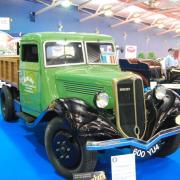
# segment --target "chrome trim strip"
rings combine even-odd
[[[160,131],[160,132],[147,141],[141,140],[139,140],[135,138],[122,138],[109,140],[103,141],[87,141],[86,145],[86,149],[90,151],[103,150],[105,150],[115,148],[122,148],[126,147],[131,146],[145,150],[147,150],[154,146],[156,144],[161,140],[165,138],[167,138],[174,135],[180,134],[180,126],[176,126],[178,127],[168,128],[170,129]]]
[[[132,79],[133,83],[133,91],[134,97],[133,95],[134,103],[134,109],[135,115],[134,113],[135,119],[134,133],[138,139],[140,139],[139,135],[140,137],[140,129],[138,125],[137,114],[137,110],[136,97],[135,84],[136,78],[134,78]]]

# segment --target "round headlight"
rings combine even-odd
[[[155,90],[155,95],[158,100],[163,100],[166,95],[166,88],[165,87],[161,85],[162,86],[157,86]]]
[[[180,126],[180,115],[178,115],[175,119],[176,124]]]
[[[95,102],[97,107],[100,108],[104,108],[108,105],[109,101],[109,97],[107,93],[103,92],[101,92],[97,94],[95,98]]]

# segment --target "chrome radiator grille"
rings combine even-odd
[[[126,137],[133,137],[142,138],[144,134],[145,130],[146,121],[145,108],[144,100],[143,83],[141,79],[137,78],[130,78],[128,79],[127,79],[116,81],[115,85],[116,106],[116,118],[117,126],[121,133]]]

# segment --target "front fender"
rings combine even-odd
[[[71,99],[67,98],[69,99],[59,99],[53,102],[49,107],[49,110],[53,108],[56,113],[63,117],[68,123],[74,132],[75,131],[80,136],[84,137],[88,139],[96,139],[103,140],[115,138],[120,138],[121,136],[119,132],[109,118],[107,114],[99,112],[99,111],[91,107],[83,101],[75,98]]]
[[[148,93],[146,99],[146,105],[148,113],[147,114],[147,123],[146,136],[145,138],[146,140],[150,138],[162,130],[164,130],[170,128],[175,127],[178,125],[175,123],[175,119],[180,113],[180,96],[176,93],[173,91],[169,89],[167,89],[167,95],[165,100],[161,101],[160,101],[156,99],[153,91],[149,92]]]

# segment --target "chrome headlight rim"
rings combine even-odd
[[[177,115],[175,119],[175,123],[180,126],[180,115]]]
[[[97,108],[102,109],[106,108],[108,106],[109,102],[109,97],[108,93],[104,91],[101,91],[97,93],[94,97],[94,103]]]
[[[155,95],[156,99],[161,100],[162,100],[166,97],[167,91],[167,90],[163,85],[159,85],[155,87]]]

